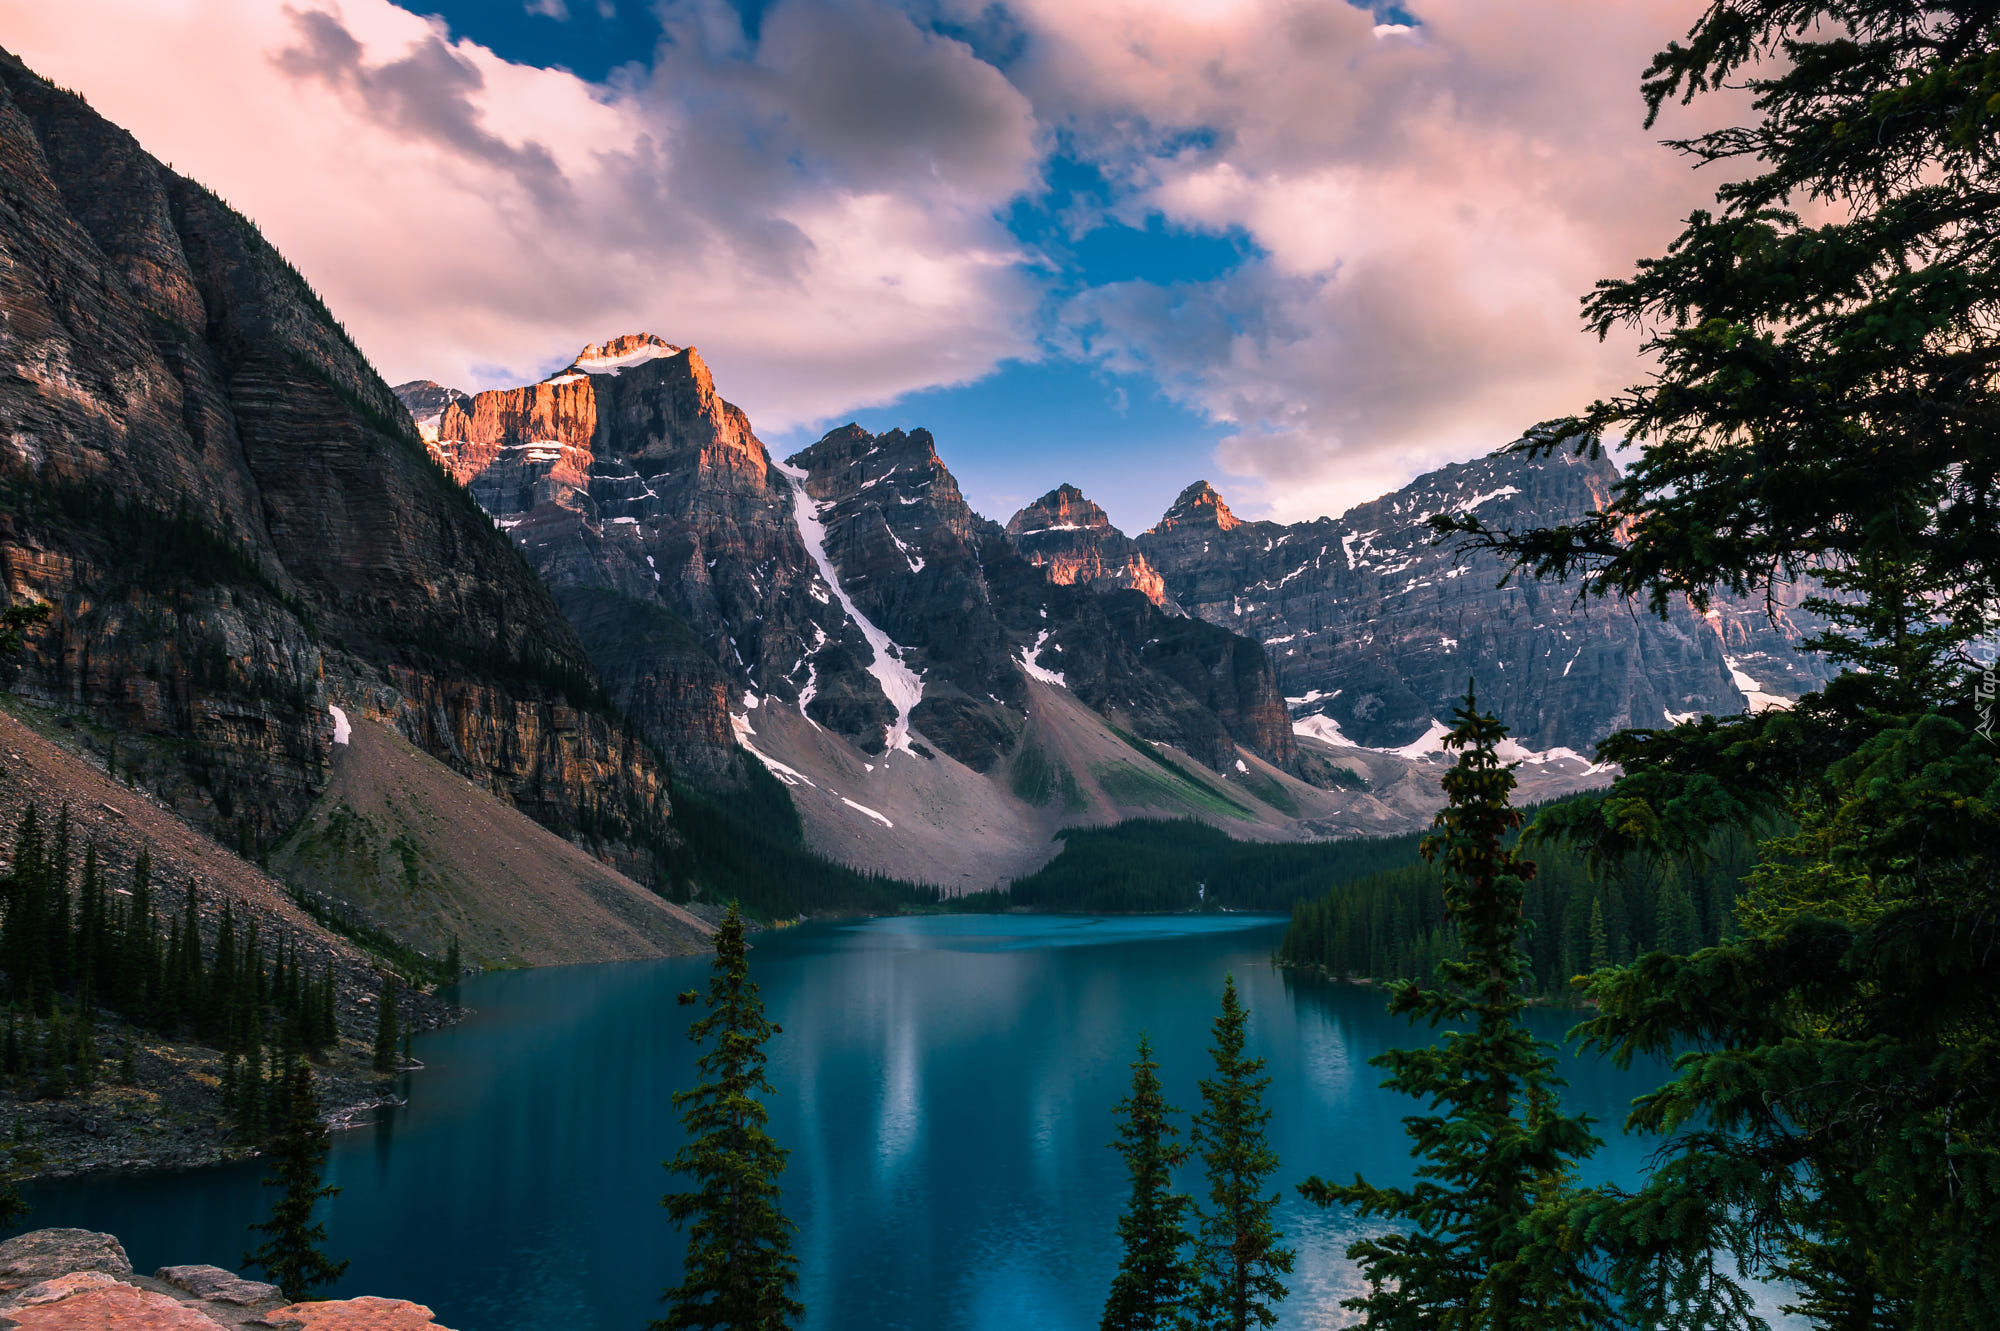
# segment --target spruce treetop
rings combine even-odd
[[[744,921],[733,902],[716,934],[704,1014],[690,1025],[689,1038],[702,1047],[697,1084],[671,1098],[688,1140],[664,1167],[691,1180],[691,1187],[661,1199],[672,1221],[688,1235],[681,1283],[664,1294],[668,1314],[651,1325],[658,1331],[709,1328],[731,1331],[779,1331],[804,1314],[793,1292],[799,1282],[791,1242],[796,1226],[780,1209],[779,1180],[788,1154],[767,1132],[769,1114],[762,1099],[776,1092],[766,1075],[765,1042],[782,1030],[766,1016],[756,984],[749,977]],[[702,1004],[705,996],[692,989],[679,996],[682,1005]]]
[[[1544,1218],[1567,1199],[1578,1163],[1598,1147],[1587,1117],[1560,1113],[1553,1050],[1521,1026],[1523,958],[1518,945],[1524,885],[1534,870],[1504,840],[1520,819],[1508,804],[1514,773],[1496,754],[1507,729],[1479,708],[1470,686],[1446,745],[1460,755],[1443,782],[1450,801],[1423,847],[1426,858],[1444,866],[1446,914],[1457,935],[1459,958],[1440,961],[1433,988],[1406,981],[1393,988],[1389,1010],[1432,1025],[1470,1020],[1471,1030],[1448,1030],[1430,1047],[1390,1050],[1370,1061],[1390,1072],[1383,1084],[1428,1107],[1403,1119],[1419,1164],[1411,1187],[1336,1186],[1316,1177],[1300,1184],[1300,1194],[1323,1207],[1338,1204],[1411,1222],[1412,1230],[1355,1242],[1347,1250],[1367,1271],[1369,1291],[1345,1305],[1363,1312],[1367,1327],[1459,1327],[1481,1331],[1543,1331],[1612,1325],[1599,1285],[1565,1237],[1550,1238]]]

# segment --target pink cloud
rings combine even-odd
[[[1083,293],[1067,311],[1076,343],[1116,368],[1150,370],[1181,400],[1235,429],[1216,457],[1251,510],[1291,519],[1338,511],[1438,463],[1495,448],[1536,420],[1578,409],[1638,374],[1634,337],[1600,344],[1580,331],[1578,301],[1598,277],[1628,272],[1637,256],[1657,252],[1714,187],[1645,131],[1637,78],[1652,53],[1694,21],[1700,0],[1414,0],[1415,26],[1386,28],[1354,6],[1281,0],[1186,0],[1182,3],[1020,1],[1027,53],[1012,73],[1045,122],[1070,126],[1084,149],[1135,186],[1127,217],[1155,211],[1187,229],[1247,232],[1264,254],[1221,279],[1163,289],[1130,283]]]
[[[512,63],[384,0],[72,1],[13,12],[7,41],[33,68],[84,93],[156,153],[245,209],[311,278],[391,380],[422,375],[476,388],[557,365],[584,341],[640,327],[702,346],[729,393],[773,432],[926,387],[973,380],[1050,333],[1044,280],[997,219],[1012,200],[1032,191],[1057,137],[1119,184],[1118,217],[1250,235],[1260,253],[1223,277],[1174,285],[1124,283],[1081,291],[1054,316],[1056,345],[1114,367],[1153,373],[1178,400],[1231,428],[1217,455],[1240,509],[1291,518],[1338,510],[1442,461],[1480,453],[1635,377],[1632,337],[1600,345],[1580,330],[1577,301],[1593,282],[1657,251],[1714,187],[1643,130],[1637,76],[1654,50],[1689,27],[1703,0],[1408,0],[1413,26],[1386,25],[1337,0],[942,0],[946,19],[991,38],[998,65],[885,0],[776,0],[752,41],[725,0],[663,0],[669,42],[604,85]]]
[[[756,49],[667,48],[651,76],[595,86],[564,72],[518,66],[384,0],[282,6],[251,0],[168,6],[148,0],[73,0],[12,14],[7,42],[33,69],[84,94],[153,152],[245,210],[320,289],[388,378],[435,377],[467,388],[520,380],[569,357],[583,341],[640,327],[701,346],[728,390],[768,429],[984,373],[1002,357],[1026,353],[1036,296],[994,211],[1033,179],[1037,153],[1027,101],[961,44],[922,31],[897,12],[868,8],[849,24],[850,63],[814,70],[813,55],[841,39],[821,6],[778,0]],[[899,138],[872,124],[837,74],[874,55],[870,87],[900,79],[902,113],[921,129]],[[676,9],[682,37],[734,23],[726,4]],[[767,152],[746,151],[751,126],[763,131]]]

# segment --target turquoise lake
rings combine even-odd
[[[1268,963],[1283,924],[1267,917],[939,916],[809,925],[755,935],[751,971],[782,1034],[771,1042],[772,1132],[792,1152],[783,1187],[797,1237],[805,1326],[816,1330],[1094,1328],[1117,1256],[1115,1230],[1126,1181],[1108,1141],[1137,1035],[1151,1034],[1171,1101],[1191,1108],[1224,973],[1233,972],[1251,1015],[1252,1052],[1268,1058],[1284,1230],[1299,1253],[1283,1328],[1346,1326],[1338,1301],[1358,1288],[1343,1251],[1357,1224],[1297,1202],[1291,1186],[1305,1176],[1407,1180],[1406,1099],[1380,1091],[1370,1056],[1420,1038],[1369,989],[1293,977]],[[408,1105],[377,1124],[337,1135],[330,1160],[329,1252],[353,1262],[337,1293],[377,1293],[424,1302],[457,1331],[644,1327],[676,1274],[681,1241],[657,1203],[673,1182],[660,1166],[681,1141],[668,1097],[692,1080],[693,1052],[676,994],[703,981],[706,958],[494,974],[463,985],[469,1020],[416,1042],[425,1069],[403,1079]],[[71,1225],[119,1233],[141,1271],[176,1262],[236,1266],[266,1202],[256,1163],[180,1174],[42,1184],[27,1191],[34,1226]],[[1653,1144],[1617,1132],[1629,1100],[1658,1082],[1657,1066],[1621,1073],[1596,1060],[1569,1064],[1569,1102],[1598,1116],[1607,1141],[1587,1177],[1634,1179]],[[1538,1012],[1539,1033],[1558,1039],[1572,1018]]]

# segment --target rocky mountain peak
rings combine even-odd
[[[616,375],[631,366],[693,350],[667,342],[652,333],[641,332],[616,336],[601,344],[593,343],[584,347],[571,364],[556,376],[579,373]]]
[[[1218,492],[1204,479],[1187,486],[1159,522],[1148,534],[1164,534],[1178,527],[1209,527],[1225,533],[1243,525],[1233,514]]]
[[[460,390],[442,385],[430,380],[414,380],[396,386],[391,390],[406,407],[425,439],[430,442],[436,442],[438,424],[443,413],[452,403],[467,400],[469,395]]]
[[[1155,605],[1175,615],[1181,612],[1167,594],[1165,582],[1132,540],[1114,527],[1103,509],[1083,495],[1076,486],[1064,483],[1016,513],[1005,530],[1019,551],[1058,585],[1083,585],[1097,591],[1132,589],[1142,593]]]
[[[1016,513],[1007,526],[1009,536],[1018,536],[1029,532],[1081,530],[1104,531],[1112,529],[1108,514],[1073,485],[1064,483]]]

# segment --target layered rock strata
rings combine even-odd
[[[552,825],[567,826],[584,806],[629,810],[634,844],[658,841],[667,813],[663,772],[604,702],[584,650],[544,587],[429,456],[404,410],[310,288],[241,215],[145,154],[129,135],[4,55],[0,59],[0,415],[8,426],[0,452],[0,577],[8,601],[43,601],[54,609],[0,685],[75,709],[121,765],[179,810],[248,851],[265,845],[300,815],[323,778],[332,733],[329,700],[392,720],[414,742]]]
[[[480,393],[442,408],[434,451],[556,591],[617,698],[678,763],[697,771],[726,771],[730,745],[726,708],[775,702],[848,739],[866,755],[931,752],[915,735],[981,772],[1013,747],[1028,709],[1024,684],[1036,669],[1075,677],[1069,687],[1108,717],[1220,766],[1240,743],[1280,765],[1296,758],[1275,676],[1254,645],[1206,625],[1162,627],[1170,617],[1136,593],[1141,609],[1114,606],[1117,578],[1065,579],[1025,555],[1003,529],[972,512],[926,432],[836,430],[780,465],[771,459],[740,410],[720,398],[700,352],[639,333],[587,348],[566,368],[539,384]]]

